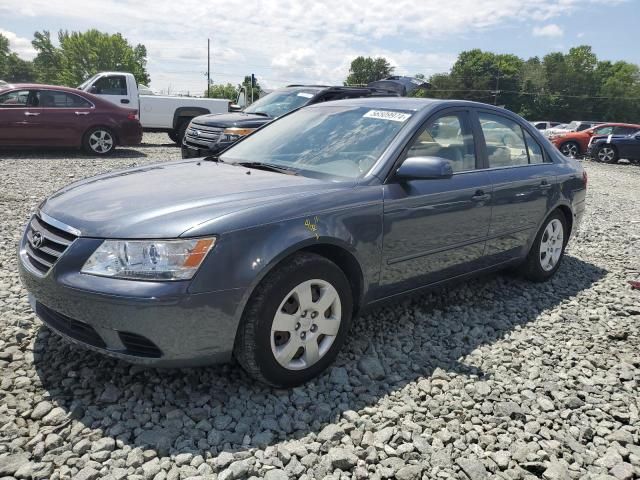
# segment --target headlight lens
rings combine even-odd
[[[215,238],[202,238],[200,239],[168,240],[105,240],[85,263],[81,273],[118,278],[148,280],[184,280],[192,278],[207,254],[215,244]]]
[[[223,132],[227,141],[234,141],[255,131],[255,128],[245,128],[234,127],[230,128],[226,128]]]

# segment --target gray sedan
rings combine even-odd
[[[20,272],[35,311],[45,324],[72,342],[124,360],[154,366],[193,366],[228,360],[233,354],[250,375],[273,386],[289,387],[311,379],[332,363],[348,335],[350,324],[362,308],[403,294],[507,267],[517,267],[531,281],[547,281],[560,266],[566,244],[577,228],[584,210],[587,177],[579,163],[562,155],[527,121],[503,109],[470,102],[399,98],[368,98],[323,103],[298,110],[253,133],[217,157],[178,161],[111,173],[74,183],[45,200],[28,224],[19,246]]]

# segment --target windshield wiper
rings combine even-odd
[[[246,111],[243,113],[257,115],[266,117],[270,117],[269,116],[267,113],[259,111],[251,112],[246,112]]]
[[[250,168],[272,171],[279,173],[287,174],[292,175],[298,175],[298,170],[293,168],[274,164],[261,162],[236,162],[235,164],[243,167]]]

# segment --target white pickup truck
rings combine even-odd
[[[205,114],[214,113],[226,113],[230,111],[230,101],[223,99],[197,98],[176,96],[146,95],[139,94],[138,86],[134,76],[130,73],[124,72],[101,72],[88,79],[77,88],[99,96],[117,105],[138,109],[141,123],[144,131],[155,132],[167,132],[171,139],[180,145],[186,129],[192,118]]]

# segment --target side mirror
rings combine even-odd
[[[89,93],[93,94],[97,94],[98,90],[96,86],[94,85],[92,85],[89,90]]]
[[[449,160],[439,157],[408,157],[397,170],[395,176],[400,179],[407,180],[430,179],[444,179],[451,178],[453,174],[453,170]]]

